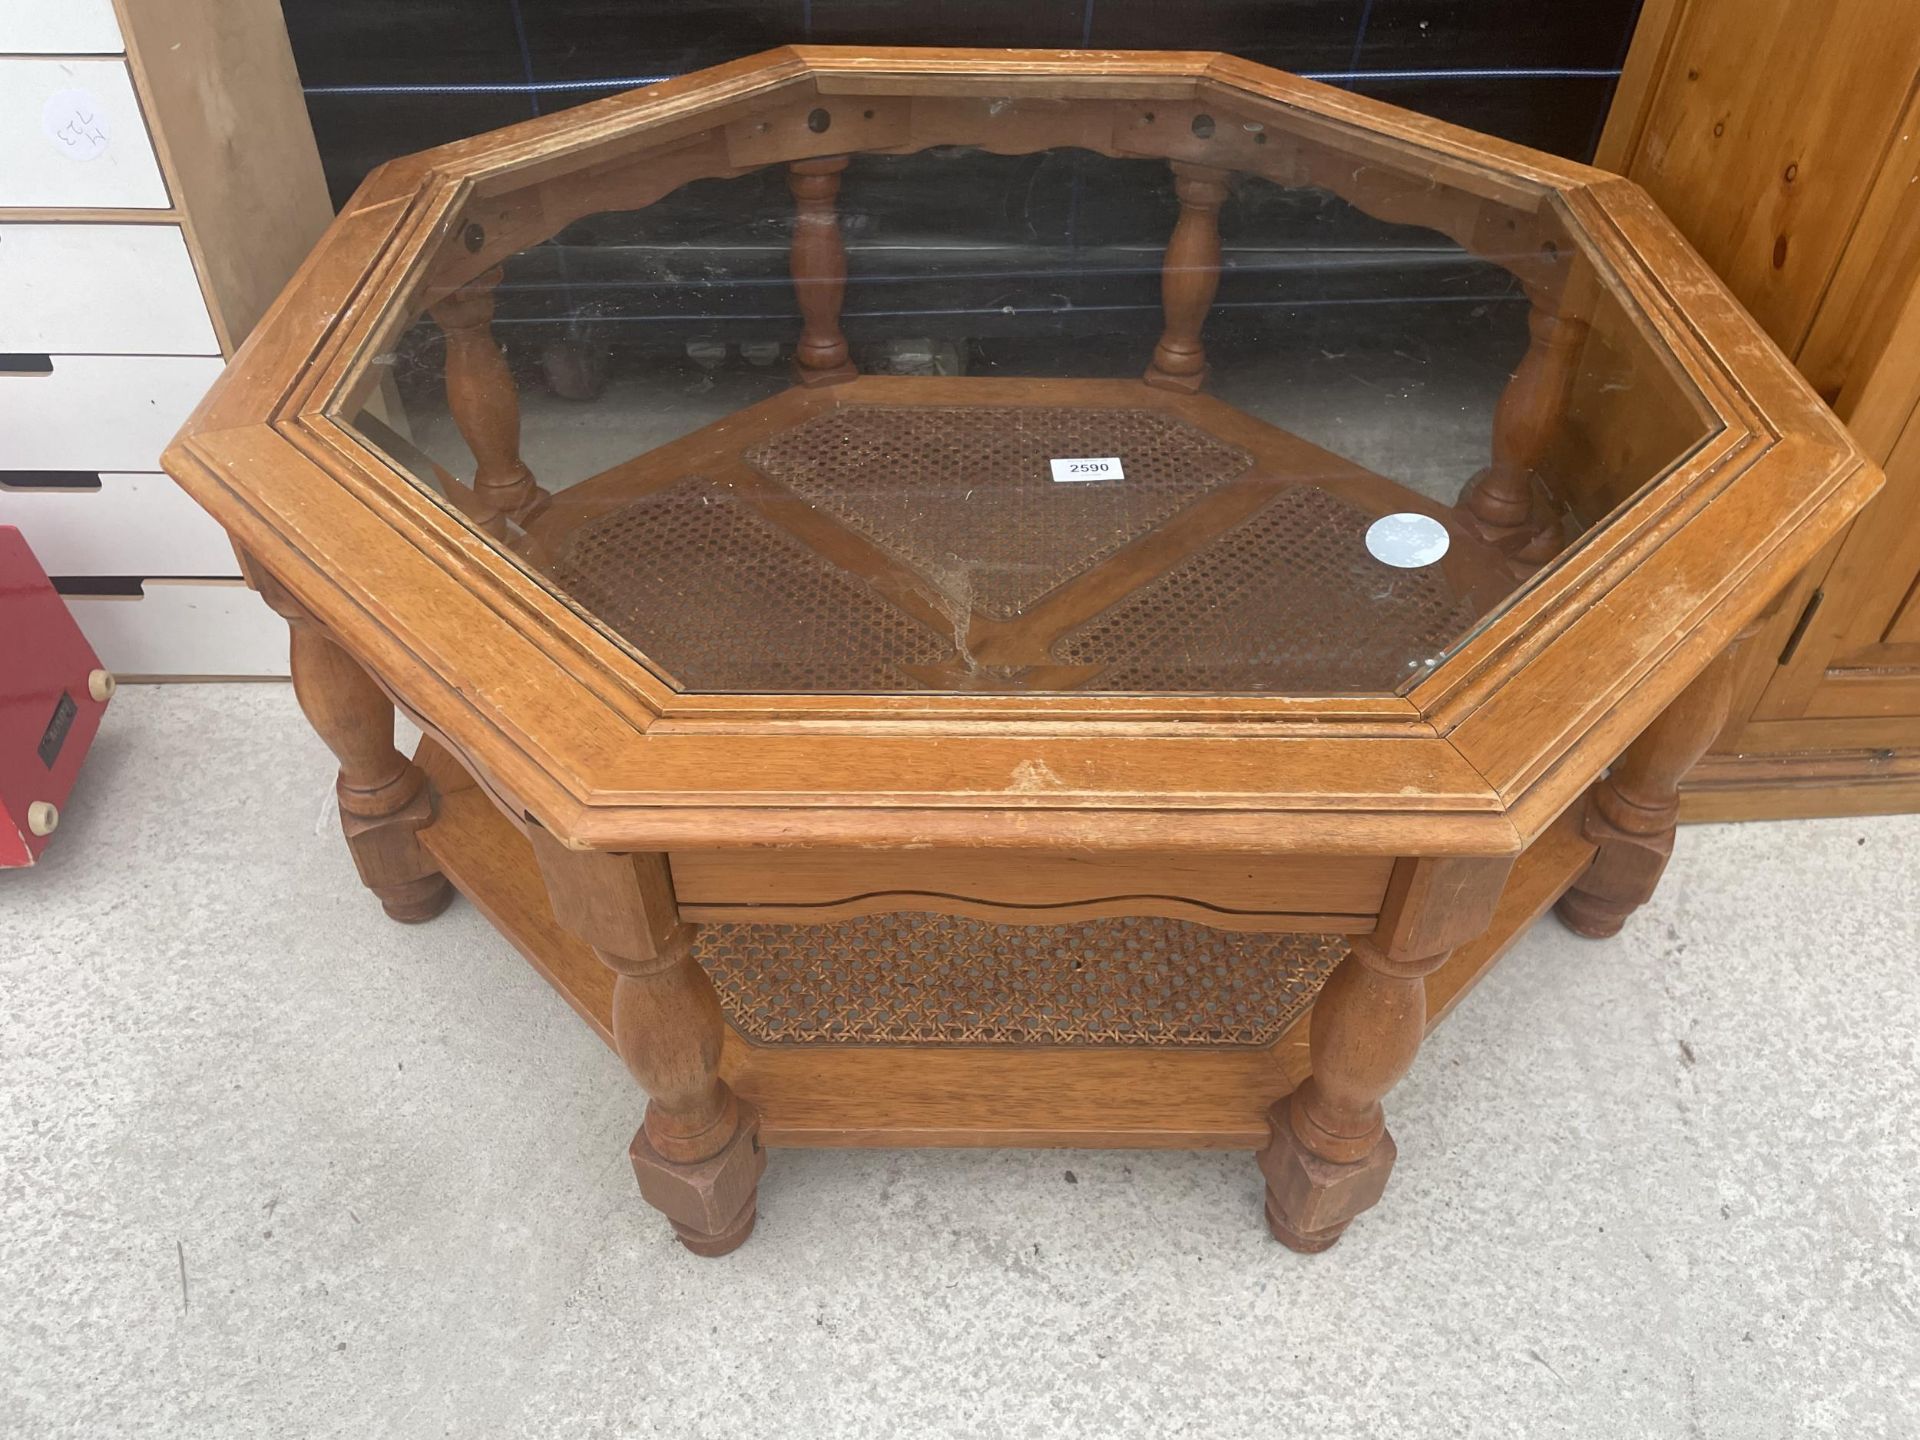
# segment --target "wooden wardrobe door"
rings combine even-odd
[[[1886,462],[1887,487],[1854,524],[1815,593],[1819,598],[1783,653],[1785,659],[1752,714],[1755,724],[1797,720],[1839,722],[1805,734],[1829,747],[1871,747],[1920,744],[1920,412],[1911,416]]]
[[[1887,487],[1790,588],[1739,660],[1732,721],[1688,782],[1688,815],[1701,819],[1906,809],[1920,803],[1920,377],[1920,7],[1902,0],[1648,0],[1596,160],[1645,186],[1885,470]]]

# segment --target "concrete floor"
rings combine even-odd
[[[356,883],[329,810],[330,763],[280,686],[124,689],[45,864],[0,880],[0,1432],[8,1436],[1140,1435],[1903,1436],[1920,1434],[1920,1148],[1913,1108],[1920,1027],[1919,817],[1689,829],[1662,893],[1614,943],[1580,943],[1549,922],[1523,941],[1436,1035],[1389,1105],[1402,1156],[1389,1197],[1326,1256],[1298,1258],[1265,1237],[1255,1169],[1245,1155],[1030,1152],[777,1152],[764,1182],[759,1233],[728,1261],[694,1260],[640,1202],[623,1154],[640,1106],[618,1062],[467,905],[420,929],[390,925]]]

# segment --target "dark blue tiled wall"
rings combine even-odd
[[[371,167],[390,157],[786,43],[1219,49],[1566,155],[1586,158],[1595,143],[1640,0],[1545,4],[1537,0],[286,0],[287,17],[330,183],[341,201]],[[866,158],[849,174],[839,202],[853,270],[845,318],[855,338],[894,330],[959,338],[1150,332],[1159,321],[1159,253],[1177,212],[1164,167],[1065,151],[1018,157],[942,154]],[[694,335],[786,335],[795,322],[782,245],[792,211],[782,175],[774,173],[692,185],[641,212],[591,217],[509,263],[497,323],[522,352],[564,331],[670,351]],[[1215,330],[1305,303],[1348,307],[1348,326],[1379,302],[1467,306],[1508,294],[1510,280],[1422,231],[1376,223],[1323,194],[1245,184],[1221,219],[1228,264]]]
[[[1543,4],[1538,0],[643,0],[285,0],[286,17],[330,182],[338,201],[380,160],[786,42],[1220,50],[1349,86],[1366,94],[1578,159],[1591,155],[1641,0]]]

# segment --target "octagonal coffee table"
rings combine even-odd
[[[232,533],[251,581],[290,622],[297,698],[340,762],[339,810],[361,876],[395,920],[425,921],[463,891],[621,1055],[649,1098],[631,1153],[642,1192],[697,1254],[724,1254],[751,1232],[768,1145],[1212,1146],[1258,1150],[1272,1234],[1298,1250],[1322,1250],[1380,1196],[1396,1153],[1381,1108],[1432,1023],[1548,907],[1583,935],[1610,935],[1652,891],[1673,843],[1679,779],[1771,657],[1733,647],[1879,482],[1839,425],[1637,189],[1619,179],[1219,55],[785,49],[391,163],[370,177],[166,456],[166,466]],[[395,705],[426,735],[411,760],[394,748]]]

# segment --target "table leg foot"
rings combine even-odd
[[[1614,905],[1598,896],[1579,890],[1569,890],[1555,906],[1555,915],[1566,929],[1583,938],[1598,940],[1612,938],[1620,933],[1631,908]]]
[[[1295,1230],[1276,1207],[1275,1197],[1269,1192],[1266,1199],[1265,1214],[1268,1229],[1275,1240],[1297,1253],[1308,1254],[1320,1253],[1332,1247],[1346,1231],[1349,1222],[1342,1222],[1319,1232],[1303,1233]]]
[[[629,1153],[643,1198],[667,1217],[681,1243],[696,1256],[717,1257],[737,1249],[750,1236],[757,1218],[757,1185],[766,1165],[766,1152],[759,1139],[758,1117],[750,1105],[738,1103],[738,1127],[722,1149],[696,1162],[671,1162],[657,1150],[644,1125],[636,1132]]]
[[[1384,1193],[1397,1153],[1392,1137],[1382,1129],[1376,1142],[1359,1160],[1343,1163],[1326,1160],[1309,1149],[1296,1132],[1290,1097],[1275,1104],[1269,1113],[1271,1141],[1257,1160],[1266,1179],[1265,1210],[1268,1227],[1275,1240],[1300,1253],[1320,1253],[1337,1242],[1355,1217],[1376,1204]]]
[[[741,1246],[750,1237],[757,1219],[757,1202],[750,1201],[745,1212],[722,1233],[715,1235],[703,1234],[674,1221],[673,1228],[682,1245],[693,1254],[706,1258],[717,1258],[730,1253]]]
[[[394,921],[405,924],[417,924],[432,920],[445,911],[454,896],[453,888],[442,874],[432,873],[410,881],[378,887],[375,892],[386,915]]]

